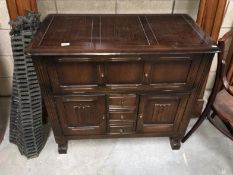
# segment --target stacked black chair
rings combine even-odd
[[[36,74],[31,58],[25,55],[25,49],[31,42],[32,38],[40,24],[39,19],[39,14],[35,13],[29,12],[27,16],[22,16],[18,17],[15,21],[9,22],[12,26],[11,35],[11,39],[14,62],[13,87],[10,121],[10,142],[15,143],[18,147],[21,154],[29,158],[33,157],[38,156],[44,145],[43,133],[42,118],[42,110],[41,97],[40,90]]]

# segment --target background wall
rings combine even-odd
[[[195,20],[197,15],[198,10],[199,0],[37,0],[38,9],[41,14],[42,19],[49,13],[103,13],[117,14],[124,13],[170,13],[168,14],[177,13],[188,13]],[[5,0],[0,0],[0,96],[7,96],[11,95],[11,91],[13,70],[13,62],[9,35],[10,27],[8,24],[9,18],[8,14]],[[233,0],[229,0],[227,6],[226,12],[222,26],[220,36],[233,28]],[[210,90],[212,86],[215,74],[216,66],[216,58],[212,65],[207,86],[207,90]]]

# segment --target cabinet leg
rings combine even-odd
[[[179,138],[174,138],[170,137],[169,140],[170,138],[170,144],[172,149],[175,150],[179,150],[181,145],[181,139]]]
[[[58,143],[58,150],[59,154],[66,154],[67,152],[68,144],[67,140],[65,143]]]

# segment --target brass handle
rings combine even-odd
[[[124,105],[125,101],[123,100],[121,100],[121,105]]]
[[[104,116],[103,114],[102,119],[105,120],[105,115]]]
[[[119,133],[123,133],[124,130],[122,129],[118,130],[121,132]]]
[[[142,114],[140,114],[139,117],[141,120],[143,118]]]
[[[145,73],[145,77],[148,78],[148,73]]]
[[[104,73],[101,73],[101,78],[104,78]]]
[[[124,115],[121,115],[121,119],[124,119]]]

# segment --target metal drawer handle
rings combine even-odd
[[[104,116],[103,114],[102,119],[105,120],[105,115]]]
[[[121,119],[124,119],[124,115],[121,115]]]
[[[108,58],[109,61],[140,61],[141,59],[141,57],[128,57],[130,58],[126,57],[117,57],[115,58]]]
[[[122,129],[119,130],[121,134],[122,133],[125,131]]]
[[[142,114],[140,114],[139,117],[141,120],[143,118]]]

